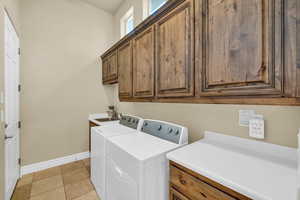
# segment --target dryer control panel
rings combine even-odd
[[[187,129],[184,127],[174,124],[171,123],[154,120],[144,120],[143,125],[141,131],[143,132],[162,139],[178,144],[187,144]]]
[[[121,115],[120,117],[120,121],[119,123],[123,125],[134,129],[138,129],[139,123],[141,119],[140,118],[128,115]]]

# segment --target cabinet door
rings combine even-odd
[[[193,0],[187,0],[182,4],[159,21],[156,25],[156,95],[159,97],[171,97],[194,96],[194,45],[194,11]]]
[[[172,188],[170,190],[170,198],[168,199],[173,200],[190,200],[184,196]]]
[[[283,0],[228,0],[224,1],[216,0],[200,0],[196,2],[196,57],[196,64],[198,71],[197,83],[199,84],[200,95],[205,96],[224,96],[233,95],[237,96],[248,95],[274,95],[278,96],[282,94],[282,69],[283,71],[282,62],[282,28]]]
[[[140,98],[147,97],[154,97],[154,26],[150,27],[135,37],[133,42],[133,89],[134,97]]]
[[[103,62],[102,67],[103,84],[109,84],[116,83],[117,81],[118,76],[117,59],[117,52],[115,51],[111,53],[103,58]]]
[[[119,75],[118,79],[119,87],[119,97],[122,98],[127,98],[132,97],[132,47],[131,42],[129,42],[125,44],[118,49],[118,67]]]
[[[118,77],[118,73],[117,60],[117,53],[115,50],[114,52],[110,54],[108,60],[109,60],[108,65],[108,77],[109,81],[116,81]]]
[[[103,83],[107,80],[108,76],[108,59],[107,58],[103,58],[102,63],[102,79]]]

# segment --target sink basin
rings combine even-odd
[[[98,119],[94,119],[99,122],[105,122],[116,121],[118,120],[112,120],[108,118],[102,118]]]

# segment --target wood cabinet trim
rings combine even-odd
[[[173,200],[189,200],[189,198],[188,198],[179,192],[175,189],[171,187],[170,190],[170,194],[169,192],[170,198],[168,199]]]
[[[199,174],[172,161],[170,161],[170,170],[173,167],[189,175],[194,178],[199,180],[220,191],[223,192],[231,197],[238,200],[251,200],[250,198],[233,190],[218,183],[210,179]],[[178,186],[177,186],[172,183],[170,183],[173,188],[174,186],[177,190],[178,188]],[[183,194],[186,196],[187,196],[187,194]],[[189,195],[188,197],[190,197]]]
[[[266,81],[264,82],[258,80],[253,82],[252,81],[246,82],[226,82],[210,83],[208,82],[209,78],[208,69],[210,69],[209,56],[209,38],[213,36],[209,33],[209,0],[201,0],[196,2],[196,41],[198,42],[196,45],[196,61],[197,73],[196,84],[198,84],[197,89],[199,93],[199,96],[228,96],[271,95],[283,96],[283,66],[282,61],[283,55],[282,38],[283,22],[282,18],[283,14],[283,5],[282,0],[277,1],[273,0],[261,0],[262,10],[261,18],[262,22],[261,32],[262,42],[262,61],[259,73],[266,69],[265,75],[261,74],[260,79]]]
[[[173,10],[158,21],[155,25],[156,39],[155,37],[156,43],[156,72],[155,76],[156,82],[156,97],[181,97],[194,96],[194,0],[187,0],[186,1]],[[160,75],[161,65],[160,61],[161,57],[161,48],[163,44],[163,35],[160,35],[161,31],[160,27],[166,23],[174,17],[182,13],[183,11],[185,14],[185,37],[184,41],[185,41],[184,63],[182,63],[182,66],[185,66],[184,73],[185,74],[184,79],[184,86],[179,87],[167,88],[162,88],[161,84],[165,79],[166,77],[161,79],[161,73]],[[177,77],[178,80],[182,77]],[[178,74],[179,76],[182,74]],[[175,53],[178,54],[178,52]]]
[[[156,99],[148,98],[121,98],[120,101],[123,102],[142,102],[163,103],[176,103],[197,104],[226,104],[247,105],[263,105],[284,106],[300,106],[300,99],[294,98],[280,98],[276,97],[270,98],[263,97],[265,98],[249,97],[216,97],[214,98],[210,97],[192,98],[186,97],[188,98],[154,98]]]

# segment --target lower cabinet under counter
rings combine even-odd
[[[251,200],[251,199],[226,187],[222,186],[222,185],[211,180],[176,163],[170,160],[170,200]]]
[[[99,125],[93,122],[89,121],[89,152],[91,152],[91,128],[96,126],[100,126]]]

